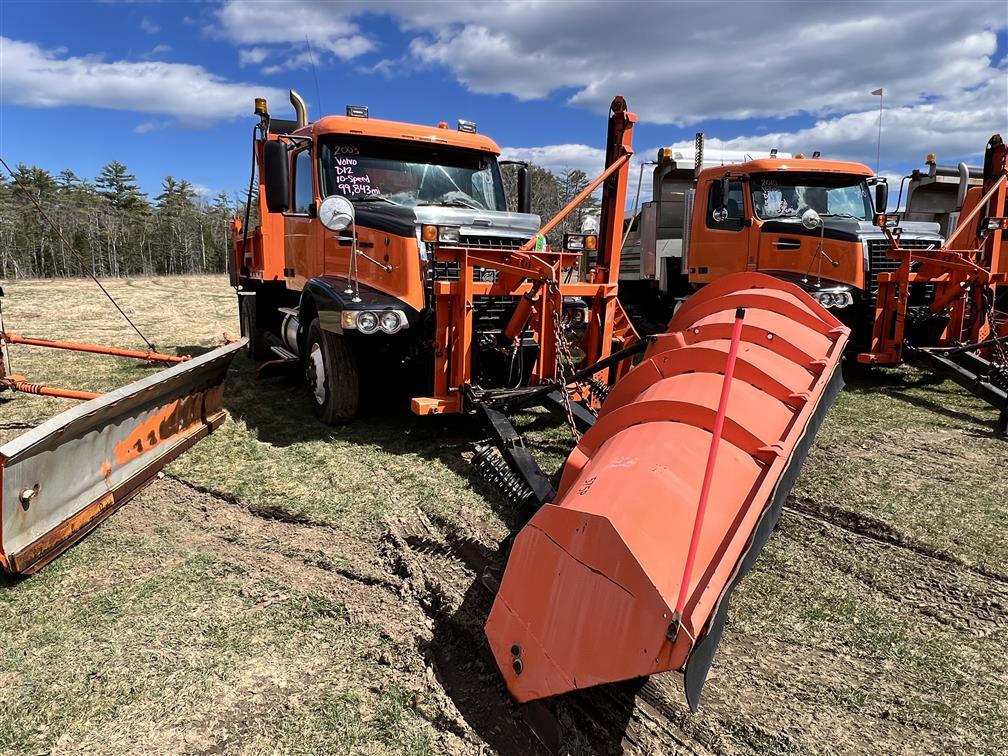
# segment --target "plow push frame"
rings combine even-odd
[[[458,279],[433,281],[435,319],[433,396],[412,398],[412,411],[420,415],[463,412],[477,407],[493,393],[500,399],[512,389],[495,389],[485,393],[473,383],[474,298],[478,296],[518,297],[518,302],[503,331],[504,338],[517,344],[530,329],[539,350],[530,378],[531,385],[567,385],[564,375],[567,349],[560,324],[566,296],[592,300],[581,345],[587,364],[605,361],[613,351],[628,347],[639,338],[617,298],[619,270],[630,161],[633,155],[632,132],[636,119],[622,96],[616,96],[610,105],[604,170],[520,248],[513,250],[469,247],[438,242],[434,249],[434,262],[458,266]],[[572,270],[587,251],[550,250],[543,244],[545,237],[601,185],[602,189],[596,260],[586,281],[564,281],[563,270]],[[477,269],[495,272],[495,281],[481,281]],[[618,375],[627,368],[618,361],[612,364]],[[515,396],[527,389],[516,388]]]
[[[999,410],[994,432],[1001,437],[1008,435],[1008,311],[1008,191],[1008,148],[999,134],[994,134],[986,145],[982,186],[969,189],[955,230],[940,249],[911,249],[901,247],[899,229],[891,225],[889,215],[877,213],[874,220],[889,240],[888,256],[901,262],[896,272],[878,274],[878,295],[871,351],[857,355],[860,363],[875,365],[896,365],[908,358],[953,381]],[[912,291],[930,288],[934,294],[925,308],[911,306]],[[928,335],[928,328],[940,331]]]

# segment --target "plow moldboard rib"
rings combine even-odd
[[[689,703],[695,707],[721,631],[730,591],[750,567],[770,532],[823,416],[842,385],[839,364],[850,331],[798,287],[760,273],[727,276],[691,297],[647,351],[643,360],[613,387],[595,423],[569,455],[555,502],[543,506],[516,538],[485,632],[512,696],[523,702],[581,688],[685,668]],[[672,623],[688,551],[737,308],[747,311],[711,491],[680,627]]]
[[[224,383],[231,360],[245,343],[243,339],[162,371],[68,410],[0,447],[0,569],[21,575],[35,572],[80,539],[125,502],[174,458],[219,425],[227,417],[222,405]]]

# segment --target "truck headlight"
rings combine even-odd
[[[364,334],[370,334],[375,332],[379,327],[379,321],[378,317],[375,313],[368,311],[362,311],[357,314],[356,319],[356,326],[358,331]]]
[[[829,309],[841,309],[853,304],[853,297],[849,291],[845,290],[835,290],[833,291],[818,291],[812,293],[813,298],[822,306]]]
[[[382,331],[388,334],[392,334],[401,329],[401,321],[399,315],[396,311],[384,311],[379,318],[380,323],[380,327]]]
[[[587,322],[589,314],[589,308],[584,302],[578,298],[570,297],[565,297],[563,303],[563,321],[564,325],[570,328],[578,329],[584,326]]]
[[[460,242],[460,227],[452,227],[438,226],[438,243],[457,244]]]
[[[595,250],[597,246],[597,238],[594,234],[574,233],[569,233],[564,235],[564,249],[568,251],[573,251],[578,252],[588,250],[588,251]]]

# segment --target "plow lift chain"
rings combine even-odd
[[[580,441],[580,431],[575,418],[570,388],[573,384],[574,390],[580,393],[586,393],[590,396],[601,393],[603,399],[608,390],[596,380],[594,390],[588,389],[590,378],[583,382],[575,377],[575,364],[567,340],[564,335],[562,320],[559,311],[554,307],[552,314],[556,347],[556,370],[559,378],[558,389],[569,428],[574,442]],[[589,402],[580,406],[585,408],[594,420],[598,416]],[[555,282],[549,282],[548,287],[552,293],[560,294]]]

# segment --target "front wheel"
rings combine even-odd
[[[316,317],[309,327],[305,356],[306,379],[312,395],[315,414],[323,422],[330,425],[346,423],[354,419],[357,414],[360,397],[358,368],[356,356],[352,347],[344,337],[324,330]]]

